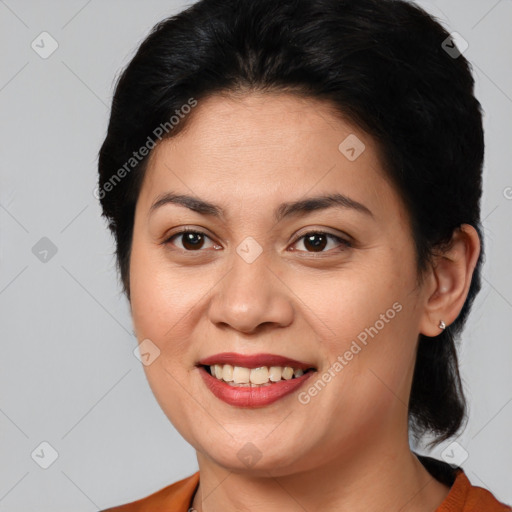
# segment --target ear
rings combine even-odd
[[[438,336],[443,331],[439,326],[441,320],[448,326],[455,321],[463,306],[469,290],[474,269],[478,260],[481,246],[478,234],[474,227],[468,224],[463,224],[454,231],[449,249],[435,256],[434,263],[425,280],[425,294],[424,312],[420,321],[420,333],[430,337]]]

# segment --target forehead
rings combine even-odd
[[[375,142],[369,135],[335,114],[328,102],[282,93],[252,93],[239,96],[212,96],[197,103],[184,130],[174,137],[163,141],[153,150],[149,160],[140,198],[149,209],[151,199],[163,192],[170,191],[196,195],[216,203],[227,204],[242,200],[261,205],[287,199],[296,199],[309,193],[339,192],[366,203],[371,203],[376,210],[387,211],[399,198],[383,172]]]
[[[299,146],[303,148],[301,155],[315,151],[317,159],[320,152],[328,159],[331,152],[324,152],[328,146],[334,144],[334,150],[338,147],[337,141],[341,135],[356,134],[367,143],[373,146],[373,141],[366,135],[346,121],[342,120],[340,115],[336,115],[330,103],[294,94],[279,92],[255,93],[214,95],[200,101],[190,114],[190,121],[185,130],[168,141],[170,146],[177,145],[191,149],[193,143],[198,154],[207,152],[221,156],[234,152],[238,155],[264,149],[271,154],[279,153],[284,154],[291,149],[296,153]],[[201,141],[201,147],[197,147],[197,141]],[[260,154],[260,158],[265,158],[265,154]],[[324,143],[319,145],[320,137]]]

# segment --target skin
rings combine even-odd
[[[182,436],[196,449],[201,481],[192,506],[198,511],[293,511],[318,510],[385,511],[434,511],[444,499],[450,489],[431,477],[408,447],[407,413],[418,335],[435,336],[441,332],[438,321],[453,322],[463,306],[480,249],[477,232],[467,224],[455,233],[451,250],[439,256],[418,287],[413,241],[407,212],[397,192],[382,171],[377,148],[371,137],[334,114],[326,103],[289,94],[251,92],[236,97],[215,95],[198,103],[185,130],[153,149],[136,208],[130,265],[131,309],[137,340],[151,339],[161,353],[145,370],[150,385],[162,409]],[[200,359],[221,352],[272,353],[311,363],[321,376],[366,328],[372,326],[397,302],[401,308],[307,405],[299,402],[296,392],[265,407],[250,409],[228,405],[214,396],[204,384],[195,363]],[[275,222],[272,212],[282,203],[333,191],[344,194],[368,207],[373,216],[348,208],[322,209]],[[224,210],[224,218],[215,218],[169,203],[150,214],[150,207],[162,193],[173,191],[213,202]],[[321,229],[352,242],[348,246],[328,237],[321,254],[300,235]],[[351,133],[365,143],[365,150],[353,162],[340,152],[338,145]],[[235,251],[247,236],[254,238],[264,251],[250,264]],[[170,238],[186,226],[207,233],[193,248],[182,235]],[[249,466],[237,454],[250,441],[260,458]]]

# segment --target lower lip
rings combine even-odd
[[[216,378],[209,374],[202,365],[199,369],[202,377],[209,390],[218,398],[229,404],[234,406],[250,408],[266,406],[293,392],[303,385],[306,381],[314,372],[311,370],[299,377],[287,380],[283,380],[266,386],[249,387],[243,386],[232,386],[223,381]]]

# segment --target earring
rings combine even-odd
[[[442,319],[439,324],[439,328],[442,330],[444,330],[446,327],[446,325],[444,321]]]

